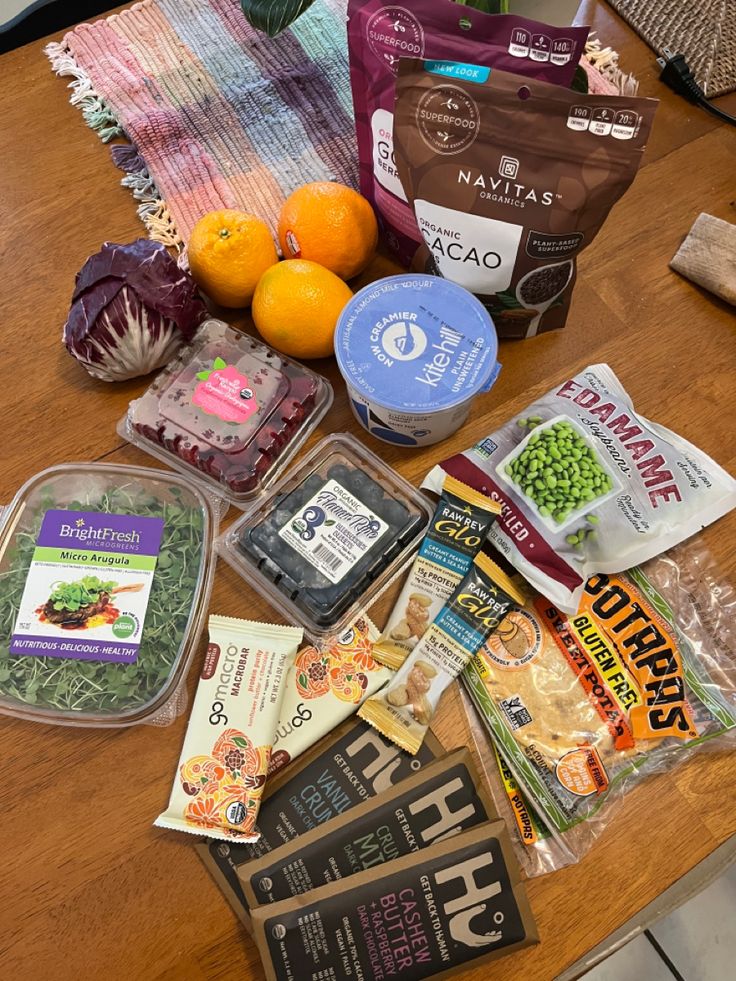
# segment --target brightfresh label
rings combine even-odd
[[[355,564],[375,545],[388,529],[388,524],[374,514],[357,498],[335,480],[331,479],[279,530],[279,536],[331,582],[338,584]]]
[[[164,523],[162,518],[51,509],[46,512],[36,543],[10,645],[10,654],[42,656],[134,664],[137,659]]]

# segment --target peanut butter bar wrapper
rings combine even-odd
[[[443,482],[440,499],[430,525],[398,599],[375,650],[376,660],[397,670],[404,662],[465,575],[482,547],[491,526],[501,511],[501,502],[494,501],[449,475]]]
[[[158,826],[223,840],[247,843],[257,841],[260,836],[255,824],[266,780],[271,752],[285,688],[284,682],[303,634],[302,628],[267,624],[212,615],[209,619],[209,644],[188,726],[177,774],[168,807],[154,822]]]
[[[305,646],[299,652],[286,680],[285,691],[268,771],[270,777],[299,756],[356,711],[365,699],[377,691],[391,679],[393,673],[374,659],[374,646],[380,634],[368,616],[362,614],[353,624],[339,635],[321,643]]]
[[[523,598],[506,574],[482,552],[476,556],[470,569],[390,683],[376,695],[366,701],[359,711],[360,716],[409,753],[417,753],[443,692],[496,629],[512,607],[523,605]]]

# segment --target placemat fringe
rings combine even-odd
[[[68,86],[72,91],[70,103],[80,109],[87,125],[106,143],[117,137],[125,137],[125,133],[115,114],[95,89],[90,77],[77,63],[66,45],[62,42],[51,42],[43,49],[57,75],[72,78]],[[142,158],[138,157],[136,169],[128,171],[121,179],[120,184],[129,189],[139,204],[137,213],[152,239],[178,249],[183,248],[183,240],[177,229],[173,218]],[[136,149],[129,141],[131,149]]]
[[[603,47],[599,37],[591,35],[586,42],[585,51],[585,56],[588,62],[623,96],[634,96],[638,93],[639,82],[633,75],[623,72],[619,65],[619,53],[609,46]]]

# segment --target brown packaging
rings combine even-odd
[[[399,975],[403,981],[419,981],[424,978],[447,978],[482,958],[484,963],[538,942],[538,934],[505,826],[501,820],[481,825],[409,855],[295,897],[253,910],[253,929],[268,981],[319,981],[326,978],[358,978],[373,981]]]
[[[469,289],[488,307],[500,336],[521,338],[564,326],[576,275],[576,258],[594,239],[612,206],[630,185],[640,164],[658,101],[644,98],[585,95],[547,83],[473,65],[402,58],[397,85],[394,136],[397,170],[425,241],[415,256],[413,268],[440,275]]]
[[[239,870],[239,877],[251,908],[283,900],[429,846],[434,841],[496,818],[498,814],[489,796],[481,785],[469,751],[462,747],[426,766],[394,787],[366,801]]]
[[[213,841],[197,843],[196,848],[201,858],[246,928],[250,929],[249,907],[238,876],[239,867],[254,860],[371,797],[384,792],[445,752],[431,731],[417,756],[410,757],[362,720],[352,717],[292,763],[267,781],[259,814],[258,829],[262,837],[254,845]]]

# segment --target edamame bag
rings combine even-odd
[[[577,613],[586,580],[597,573],[617,573],[643,563],[689,537],[736,507],[736,481],[714,461],[683,438],[637,414],[626,392],[609,365],[599,364],[587,368],[558,386],[474,447],[442,462],[429,473],[423,485],[439,493],[446,473],[503,504],[503,511],[489,531],[488,539],[538,591],[565,613]]]
[[[396,78],[400,58],[419,57],[453,59],[493,66],[563,86],[569,86],[584,50],[589,27],[551,26],[512,14],[492,16],[450,0],[413,0],[399,5],[382,0],[350,0],[348,11],[348,37],[351,79],[359,156],[361,193],[375,206],[386,244],[408,265],[422,239],[396,170],[393,148],[393,117]],[[498,11],[502,4],[492,2],[487,9]]]

